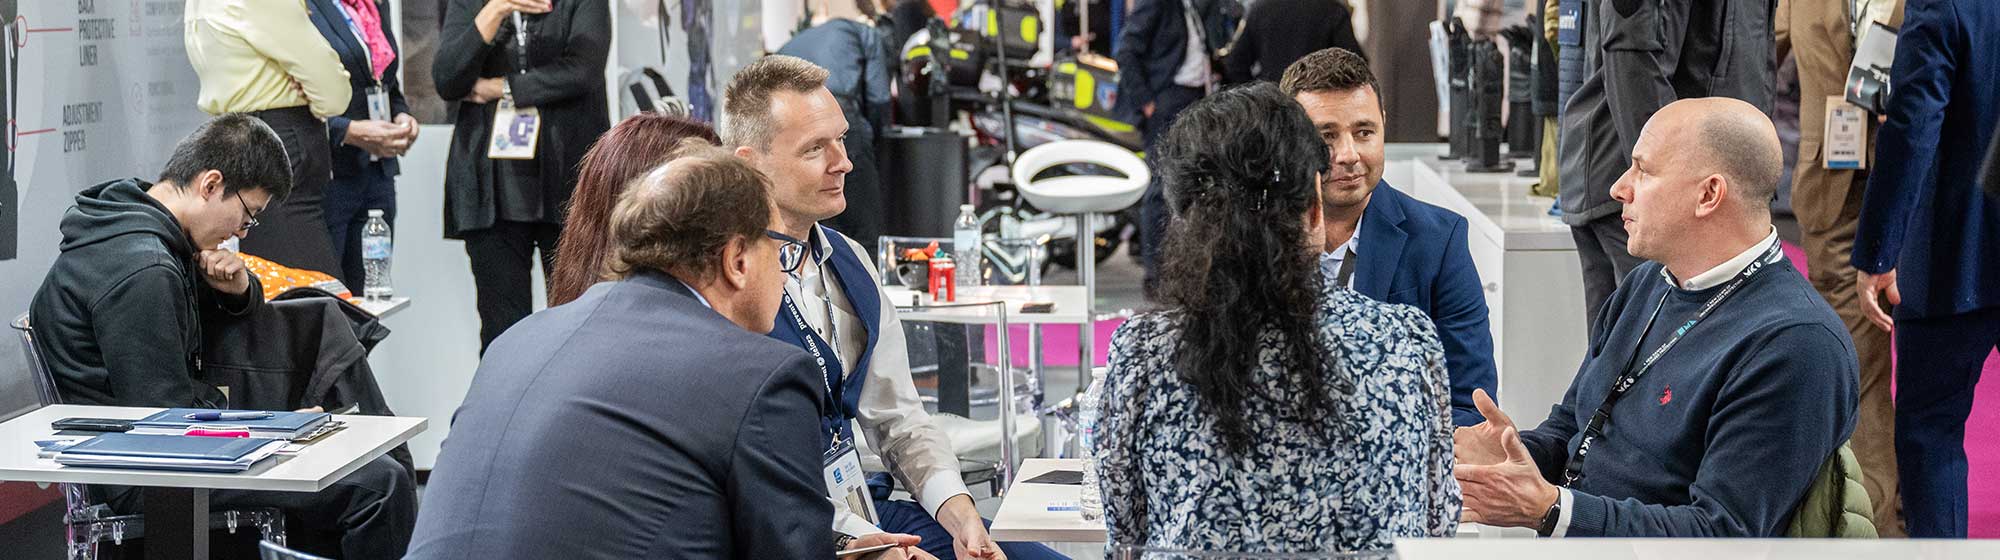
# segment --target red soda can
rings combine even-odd
[[[956,267],[954,261],[949,257],[941,254],[929,260],[929,290],[935,302],[955,302],[955,277]]]

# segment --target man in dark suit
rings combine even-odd
[[[1359,54],[1363,52],[1352,26],[1352,13],[1344,0],[1262,0],[1253,4],[1246,15],[1244,23],[1224,57],[1224,84],[1234,85],[1256,80],[1276,82],[1290,65],[1308,54],[1329,48],[1341,48]]]
[[[1119,74],[1117,109],[1126,121],[1138,124],[1147,153],[1153,152],[1156,142],[1171,126],[1179,113],[1209,92],[1219,82],[1213,70],[1213,55],[1227,42],[1234,25],[1230,7],[1241,6],[1233,0],[1140,0],[1125,20],[1115,53]],[[1143,246],[1144,290],[1150,295],[1157,282],[1160,256],[1169,216],[1159,176],[1156,172],[1142,199],[1140,238]]]
[[[1279,86],[1303,105],[1328,145],[1333,165],[1321,181],[1328,250],[1320,261],[1327,278],[1382,302],[1413,305],[1432,319],[1443,343],[1452,387],[1453,419],[1458,426],[1476,425],[1484,420],[1472,399],[1475,388],[1495,395],[1497,384],[1485,294],[1468,250],[1468,222],[1454,212],[1410,198],[1382,181],[1385,158],[1384,133],[1386,115],[1369,64],[1355,53],[1336,48],[1310,53],[1286,69]]]
[[[1895,437],[1907,530],[1911,537],[1965,537],[1967,533],[1967,462],[1964,446],[1965,427],[1983,362],[2000,338],[2000,202],[1978,192],[1978,168],[2000,112],[2000,46],[2000,3],[1981,0],[1908,0],[1895,53],[1886,121],[1877,133],[1876,168],[1870,175],[1851,256],[1864,309],[1877,326],[1894,332],[1896,352]],[[1877,301],[1885,291],[1894,317]]]
[[[350,79],[352,97],[344,112],[327,119],[333,178],[322,201],[328,235],[340,270],[333,271],[346,286],[359,293],[365,286],[362,231],[368,219],[368,210],[382,210],[386,222],[393,226],[396,214],[395,177],[401,172],[396,157],[405,153],[421,131],[410,111],[398,77],[401,63],[394,32],[389,28],[388,3],[371,0],[311,0],[306,4],[313,24],[337,54]]]
[[[622,196],[610,219],[615,242],[608,264],[624,278],[596,285],[575,301],[526,318],[494,342],[483,361],[438,458],[408,559],[480,558],[823,558],[835,551],[831,511],[821,480],[819,371],[806,353],[762,335],[773,327],[787,263],[796,266],[804,247],[768,234],[776,215],[766,181],[745,163],[711,151],[682,158],[650,173]]]
[[[1586,317],[1594,338],[1598,311],[1632,269],[1645,262],[1627,251],[1628,236],[1620,218],[1622,206],[1609,192],[1631,164],[1631,152],[1641,129],[1655,111],[1678,99],[1714,96],[1740,99],[1769,112],[1775,71],[1773,16],[1776,0],[1615,0],[1566,2],[1559,10],[1559,20],[1579,22],[1576,34],[1565,26],[1558,32],[1560,47],[1581,79],[1572,95],[1563,96],[1559,140],[1559,204],[1576,244],[1585,292]]]

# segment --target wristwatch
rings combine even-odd
[[[837,552],[847,549],[850,544],[856,539],[856,537],[836,532],[834,542],[834,551]]]
[[[1537,529],[1538,536],[1543,537],[1551,537],[1556,528],[1561,516],[1562,508],[1562,503],[1560,499],[1550,506]]]

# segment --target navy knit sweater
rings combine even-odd
[[[1858,383],[1855,350],[1842,322],[1787,258],[1764,267],[1661,358],[1618,403],[1582,467],[1583,477],[1573,487],[1568,536],[1653,537],[1773,537],[1781,534],[1820,466],[1850,437],[1856,416]],[[1695,291],[1680,289],[1663,278],[1659,263],[1647,263],[1631,272],[1604,307],[1588,354],[1564,399],[1540,426],[1520,435],[1546,478],[1560,485],[1564,465],[1581,441],[1583,429],[1627,364],[1640,362],[1700,309],[1721,287]],[[1662,308],[1656,324],[1644,341],[1638,340],[1656,306]]]

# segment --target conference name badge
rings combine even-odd
[[[497,101],[494,125],[488,149],[489,157],[495,159],[525,160],[534,159],[538,132],[541,125],[538,109],[531,107],[516,107],[510,96]]]
[[[878,519],[856,449],[851,440],[841,440],[825,453],[823,460],[823,473],[830,497],[844,502],[850,510],[870,523],[879,525]]]
[[[386,91],[379,86],[371,86],[366,89],[366,103],[370,120],[385,122],[391,122],[389,97]],[[379,161],[379,157],[371,154],[369,157],[370,161]]]
[[[1869,112],[1860,106],[1848,102],[1841,96],[1827,96],[1822,160],[1826,169],[1853,170],[1864,169],[1866,165],[1868,120]]]

